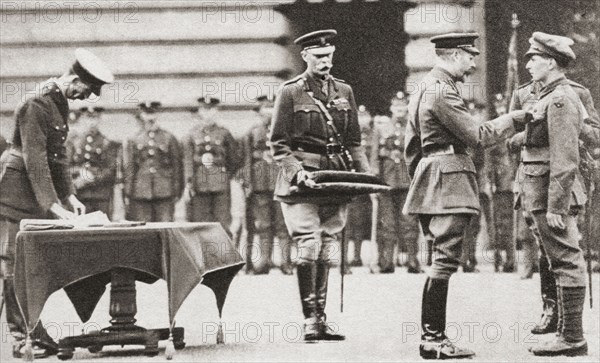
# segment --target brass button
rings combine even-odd
[[[92,140],[94,140],[92,136],[87,136],[86,139],[87,142],[90,143],[94,141]]]
[[[85,159],[88,160],[91,158],[91,154],[87,153],[85,153],[84,156]]]
[[[150,173],[154,174],[155,172],[156,174],[157,170],[155,167],[150,167],[149,169]]]
[[[148,145],[152,147],[155,146],[155,141],[153,140],[149,140],[148,143]]]
[[[85,145],[85,149],[86,151],[90,151],[92,150],[92,146],[88,144]]]
[[[154,131],[150,131],[148,134],[148,135],[150,138],[154,138],[155,137],[155,133]]]
[[[155,155],[155,151],[154,149],[150,149],[149,151],[148,149],[148,154],[151,156]]]

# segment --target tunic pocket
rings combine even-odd
[[[478,205],[478,189],[476,177],[476,170],[474,165],[470,159],[466,160],[460,159],[455,159],[439,165],[439,175],[442,191],[442,203],[445,208],[469,207]]]
[[[300,104],[298,105],[294,105],[294,126],[293,135],[299,136],[302,135],[310,134],[321,137],[326,134],[322,126],[321,117],[321,112],[318,106],[314,104]]]

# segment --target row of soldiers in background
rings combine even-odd
[[[259,104],[255,110],[261,118],[261,123],[252,128],[241,142],[234,139],[230,132],[215,123],[220,101],[216,98],[202,97],[198,99],[199,106],[191,110],[197,123],[180,144],[174,135],[158,126],[157,119],[161,106],[160,102],[145,102],[140,104],[136,118],[139,123],[139,131],[121,144],[109,139],[99,131],[99,123],[103,109],[99,107],[83,108],[70,116],[75,129],[69,136],[67,147],[78,197],[86,205],[88,212],[102,211],[108,215],[113,215],[114,189],[116,183],[121,183],[126,219],[153,222],[174,221],[175,203],[183,198],[186,203],[187,220],[193,222],[220,222],[231,237],[231,198],[230,181],[236,174],[245,189],[246,200],[247,250],[248,273],[267,274],[272,264],[271,257],[275,238],[279,243],[282,256],[281,270],[285,274],[292,274],[290,244],[279,204],[273,201],[273,192],[277,171],[270,155],[267,136],[271,118],[273,103],[263,96],[258,99]],[[240,231],[233,231],[235,240],[239,245]]]

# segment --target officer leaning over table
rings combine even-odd
[[[22,219],[31,218],[37,219],[45,218],[71,219],[86,212],[85,206],[75,197],[65,145],[68,133],[69,100],[85,100],[93,94],[100,96],[102,85],[113,82],[114,78],[110,70],[92,53],[84,49],[76,49],[75,54],[75,61],[71,68],[58,78],[51,78],[44,84],[39,93],[18,106],[15,112],[15,128],[11,140],[11,147],[2,157],[0,176],[0,243],[2,247],[3,265],[2,274],[4,278],[4,298],[8,328],[15,341],[13,345],[13,355],[16,359],[22,356],[28,339],[26,325],[17,303],[13,284],[16,234],[19,230],[19,224]],[[36,357],[42,357],[57,354],[57,345],[39,322],[30,336]]]

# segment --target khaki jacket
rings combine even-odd
[[[479,189],[477,183],[476,170],[472,160],[464,151],[469,147],[474,149],[491,146],[516,133],[514,122],[510,115],[505,115],[491,121],[478,122],[470,115],[451,75],[439,67],[435,68],[420,81],[421,88],[411,99],[409,106],[409,121],[407,127],[405,141],[405,159],[412,179],[403,213],[408,214],[447,214],[464,213],[477,214],[479,210]],[[451,146],[456,153],[430,156],[426,150],[445,150]]]

